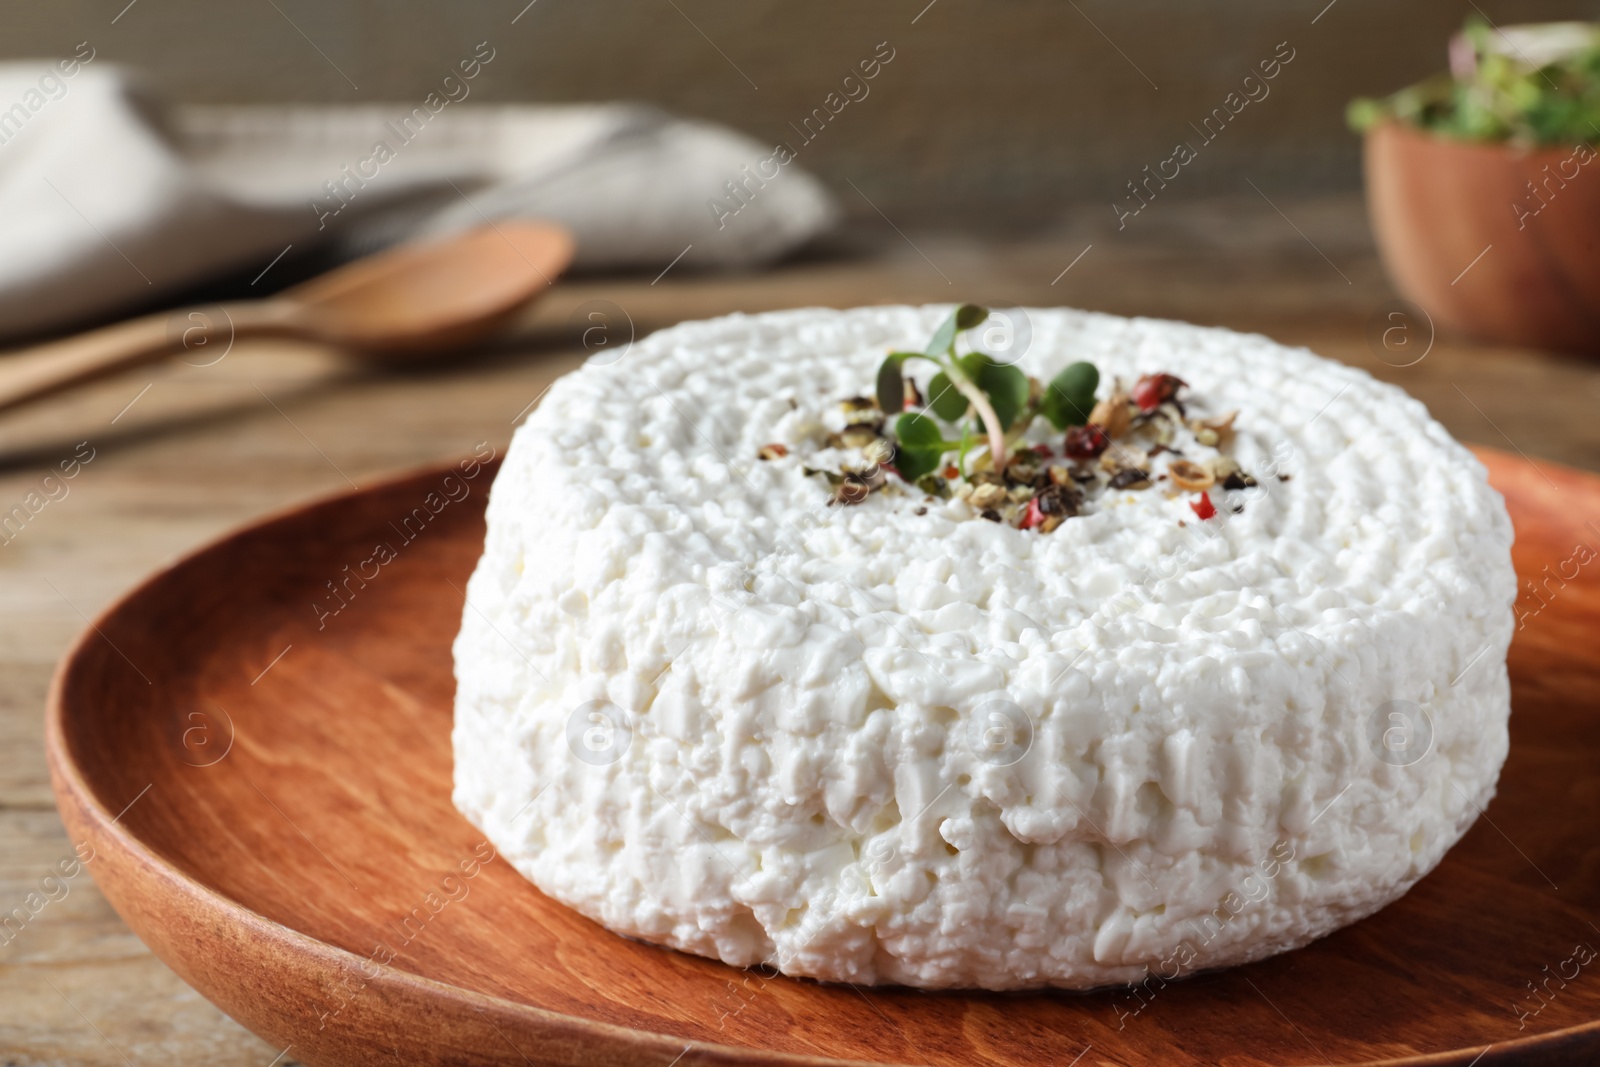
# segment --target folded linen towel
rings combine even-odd
[[[568,226],[577,237],[577,268],[663,268],[682,253],[684,266],[744,267],[772,260],[830,227],[838,215],[835,202],[815,178],[791,165],[774,180],[753,183],[747,175],[771,151],[749,138],[713,124],[679,119],[647,106],[620,104],[558,106],[465,104],[467,78],[414,104],[342,106],[167,107],[133,73],[101,62],[90,52],[66,60],[0,63],[0,337],[57,329],[154,300],[219,275],[263,268],[292,246],[297,256],[316,247],[342,260],[409,237],[440,234],[501,218],[543,218]]]

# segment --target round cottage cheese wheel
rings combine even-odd
[[[726,961],[826,980],[984,989],[1089,988],[1240,963],[1303,945],[1390,903],[1437,864],[1489,800],[1508,746],[1507,648],[1513,628],[1510,519],[1480,464],[1403,391],[1304,351],[1219,329],[1060,310],[1014,312],[1017,366],[1044,381],[1075,359],[1100,368],[1100,394],[1152,371],[1181,376],[1188,415],[1238,413],[1225,450],[1257,485],[1208,495],[1217,515],[1201,521],[1197,494],[1174,492],[1157,456],[1149,488],[1101,492],[1049,533],[981,519],[963,499],[938,500],[895,479],[854,506],[834,506],[822,469],[839,470],[838,401],[869,393],[887,349],[920,349],[949,307],[792,311],[681,324],[559,381],[516,434],[489,501],[487,542],[456,643],[455,804],[539,889],[619,933]],[[1173,441],[1192,461],[1215,453],[1185,436]],[[1040,418],[1029,437],[1061,448],[1061,437]]]

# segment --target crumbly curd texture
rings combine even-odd
[[[1081,358],[1110,378],[1171,371],[1206,412],[1239,411],[1229,451],[1261,484],[1207,522],[1162,488],[1108,494],[1050,534],[998,525],[909,487],[829,508],[826,482],[801,470],[825,450],[828,417],[842,397],[869,394],[886,350],[918,348],[951,309],[940,306],[788,311],[680,324],[558,381],[517,432],[489,499],[487,536],[456,642],[455,805],[543,892],[619,933],[729,962],[826,980],[942,988],[1089,988],[1245,962],[1300,946],[1384,907],[1431,870],[1490,800],[1508,745],[1512,525],[1481,464],[1403,391],[1306,351],[1223,330],[1058,309],[1028,309],[1033,336],[1017,365],[1042,380]],[[1380,759],[1394,727],[1405,759]],[[789,456],[761,462],[757,449],[776,441]],[[1040,419],[1033,438],[1061,443]]]

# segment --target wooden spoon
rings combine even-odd
[[[222,346],[241,336],[292,336],[330,343],[371,361],[415,359],[484,337],[548,287],[571,262],[574,246],[570,233],[554,225],[505,221],[432,242],[407,244],[358,260],[266,299],[151,314],[37,348],[20,365],[0,364],[0,411],[185,350],[197,342]]]

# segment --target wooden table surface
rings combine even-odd
[[[53,664],[85,621],[148,572],[267,511],[315,495],[367,484],[384,473],[465,455],[481,440],[503,449],[514,424],[555,377],[582,362],[580,332],[592,310],[609,313],[609,350],[675,320],[791,306],[963,300],[1078,307],[1189,320],[1260,332],[1366,369],[1409,390],[1460,439],[1600,471],[1600,363],[1521,350],[1476,347],[1440,336],[1427,348],[1426,325],[1385,318],[1393,297],[1376,259],[1358,199],[1172,202],[1118,233],[1104,204],[1085,205],[1072,228],[1047,234],[902,235],[889,227],[851,237],[855,251],[801,261],[760,275],[575,280],[562,285],[520,323],[515,337],[451,364],[405,374],[364,372],[310,346],[274,342],[239,344],[218,362],[136,373],[0,420],[0,513],[37,491],[46,502],[21,529],[0,534],[0,920],[20,907],[29,921],[0,927],[0,1064],[271,1064],[279,1054],[187,988],[128,931],[86,877],[47,883],[55,863],[73,851],[54,810],[42,750],[42,708]],[[71,481],[41,483],[45,475],[76,455],[81,463]],[[1397,325],[1388,350],[1368,340]]]

